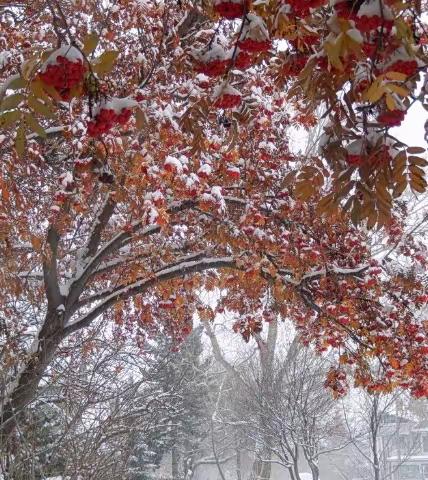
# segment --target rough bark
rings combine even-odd
[[[174,446],[171,451],[171,469],[172,479],[175,480],[179,480],[180,478],[180,471],[179,466],[180,458],[178,450],[176,446]]]
[[[2,408],[0,422],[0,439],[3,443],[13,430],[23,411],[28,404],[34,399],[39,383],[52,360],[63,337],[60,316],[56,314],[50,314],[45,318],[44,326],[40,332],[38,338],[37,350],[31,354],[30,358],[23,368],[15,382],[17,383],[8,400]]]

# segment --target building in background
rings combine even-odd
[[[382,422],[381,431],[381,442],[382,444],[380,449],[383,453],[382,463],[383,471],[383,478],[394,480],[428,480],[428,420],[416,421],[406,418],[394,415],[385,415]]]

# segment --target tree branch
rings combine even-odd
[[[83,316],[65,327],[63,335],[67,336],[74,332],[90,325],[91,322],[118,301],[127,299],[136,295],[144,292],[160,283],[189,274],[201,272],[209,269],[228,268],[237,268],[234,257],[222,257],[220,258],[204,258],[194,261],[184,262],[171,267],[169,266],[159,271],[150,277],[139,280],[127,286],[122,286],[115,290],[100,303]]]

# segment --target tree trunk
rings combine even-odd
[[[271,459],[271,451],[267,448],[263,448],[261,452],[257,454],[257,458],[254,460],[252,470],[251,478],[258,480],[270,480],[271,472],[271,464],[269,460]]]
[[[19,418],[23,412],[24,408],[35,398],[38,385],[44,374],[47,368],[53,359],[56,351],[63,338],[62,329],[61,318],[56,311],[55,313],[48,313],[42,328],[37,337],[37,347],[17,377],[13,388],[1,409],[0,424],[0,441],[3,445],[14,429]]]
[[[271,472],[271,463],[268,461],[264,461],[266,462],[262,462],[262,469],[261,476],[261,480],[270,480]],[[269,458],[268,459],[271,457],[270,452],[267,454]]]
[[[237,480],[242,480],[242,470],[241,457],[241,453],[240,449],[237,449],[236,452],[236,474]]]
[[[297,452],[295,452],[296,454],[293,459],[293,467],[295,480],[301,480],[299,471],[298,460],[298,456]]]
[[[179,454],[178,450],[176,446],[174,446],[171,451],[171,471],[173,480],[179,480],[180,478],[179,464],[180,460]]]
[[[373,404],[371,417],[370,422],[371,433],[372,439],[372,444],[373,466],[374,480],[380,480],[380,467],[378,449],[378,431],[379,411],[378,398],[376,395],[373,399]]]
[[[308,462],[311,470],[312,476],[312,480],[319,480],[319,470],[318,465],[317,465],[313,462]]]

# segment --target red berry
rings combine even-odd
[[[363,16],[356,18],[356,25],[358,29],[362,32],[369,32],[375,30],[381,27],[386,31],[390,31],[393,26],[393,20],[386,20],[376,15],[372,16],[361,15]]]
[[[269,50],[271,46],[271,42],[268,40],[254,40],[250,38],[247,38],[238,42],[238,45],[242,50],[255,53],[259,52],[263,52]]]
[[[129,120],[131,116],[131,110],[127,109],[122,109],[120,114],[117,117],[117,122],[121,125],[122,125],[126,124]]]
[[[417,62],[414,60],[398,60],[392,64],[387,67],[384,71],[384,73],[388,72],[389,71],[399,72],[404,74],[408,76],[411,76],[416,73],[418,66]]]
[[[349,154],[348,154],[346,158],[347,163],[351,165],[355,165],[358,166],[362,164],[363,162],[363,158],[361,155]]]
[[[377,120],[380,123],[390,127],[399,126],[402,122],[403,121],[405,116],[405,112],[397,109],[398,110],[387,111],[383,112],[378,115]]]
[[[222,94],[214,103],[214,106],[218,108],[225,109],[229,109],[233,108],[237,106],[241,103],[241,96],[239,95],[235,95],[224,93],[226,94]]]
[[[240,174],[239,169],[232,167],[231,167],[226,170],[226,172],[227,176],[232,179],[235,180],[239,180],[240,176]]]
[[[245,11],[245,7],[244,0],[232,1],[234,0],[216,0],[214,4],[213,8],[219,15],[227,19],[233,19],[240,18],[244,15]]]
[[[223,60],[217,59],[206,63],[201,62],[196,65],[195,69],[198,73],[202,73],[210,77],[215,77],[223,75],[225,72],[229,63],[229,60]]]
[[[51,64],[47,66],[44,72],[39,73],[39,79],[47,85],[51,86],[57,90],[63,100],[68,100],[70,97],[70,90],[80,84],[83,80],[86,69],[81,60],[77,60],[75,63],[62,56],[58,56],[56,59],[57,64]]]
[[[252,56],[248,53],[244,51],[239,50],[236,56],[235,61],[235,67],[242,70],[247,68],[252,65],[253,61],[253,60]]]

